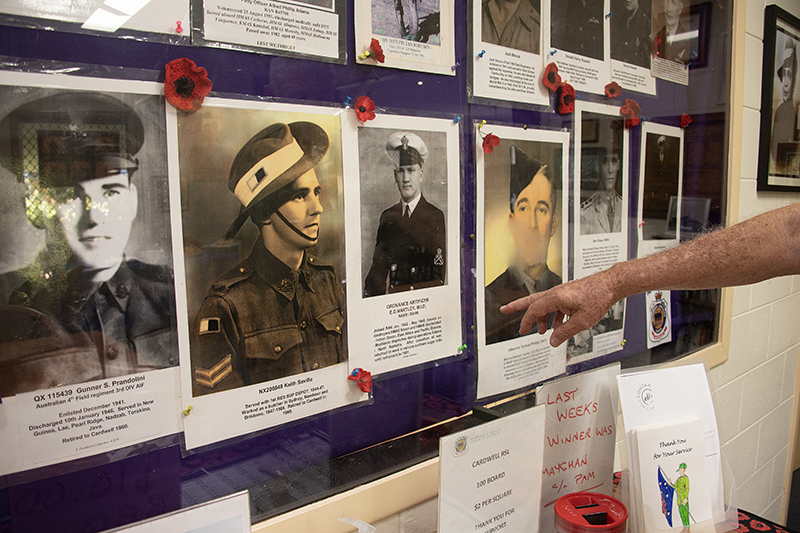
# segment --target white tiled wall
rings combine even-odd
[[[711,370],[710,376],[715,393],[718,422],[725,456],[733,472],[737,488],[737,506],[779,523],[784,524],[783,507],[788,494],[784,490],[785,475],[790,467],[793,437],[790,433],[798,353],[800,346],[800,325],[797,318],[800,314],[800,276],[772,279],[752,286],[735,288],[729,361]],[[771,0],[746,0],[745,91],[739,220],[797,201],[796,195],[756,192],[757,156],[756,149],[759,138],[764,9]],[[774,2],[800,17],[800,1],[785,0]]]
[[[735,289],[729,360],[710,372],[724,454],[733,472],[737,489],[736,506],[784,525],[784,500],[789,496],[784,490],[784,480],[792,459],[791,450],[794,437],[790,433],[800,338],[800,276],[775,279]],[[756,192],[757,158],[756,148],[759,141],[764,0],[746,0],[746,23],[745,92],[739,220],[797,201],[795,194],[761,193]],[[434,499],[375,524],[378,533],[431,533],[435,531],[437,506]],[[800,0],[766,0],[800,16]]]

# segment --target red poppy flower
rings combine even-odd
[[[558,108],[557,110],[559,114],[569,114],[573,112],[576,98],[576,92],[573,86],[568,83],[562,83],[559,89]]]
[[[355,368],[348,376],[348,380],[356,381],[359,388],[362,392],[369,393],[372,388],[372,382],[371,373],[360,368]]]
[[[185,57],[173,60],[166,64],[165,89],[165,94],[167,101],[177,108],[186,111],[195,111],[201,108],[204,97],[208,95],[212,88],[212,83],[208,78],[206,68],[197,67],[193,61]]]
[[[558,73],[558,68],[556,64],[551,62],[546,67],[543,73],[543,77],[542,82],[550,91],[556,91],[560,87],[562,83],[562,79]]]
[[[624,105],[620,108],[620,112],[625,118],[625,127],[629,129],[639,124],[640,121],[639,116],[641,110],[637,102],[631,99],[626,99]]]
[[[357,98],[354,108],[356,112],[357,117],[360,121],[365,122],[368,120],[373,120],[376,116],[374,112],[375,106],[374,102],[366,95],[362,95]]]
[[[750,517],[740,511],[738,511],[738,520],[741,521],[746,521],[750,520]]]
[[[607,97],[613,99],[622,94],[623,90],[615,81],[613,81],[605,86],[605,93]]]
[[[751,520],[750,524],[750,528],[760,531],[767,531],[771,529],[771,527],[766,525],[762,522],[755,520]]]
[[[687,127],[692,121],[692,119],[690,115],[686,114],[682,114],[680,120],[680,126],[683,128]]]
[[[378,40],[373,38],[370,44],[370,48],[371,56],[372,54],[379,63],[384,63],[385,59],[385,56],[381,46]]]
[[[500,143],[499,137],[489,132],[483,139],[482,146],[484,152],[488,154],[492,153],[495,147],[497,147]]]
[[[750,531],[750,529],[742,523],[740,523],[739,528],[735,531],[737,531],[740,533],[749,533]]]

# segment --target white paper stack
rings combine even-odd
[[[666,514],[661,509],[658,478],[658,469],[652,465],[661,466],[663,479],[674,485],[680,476],[680,464],[687,463],[683,473],[691,479],[689,503],[691,528],[693,533],[698,533],[707,528],[712,531],[714,522],[724,522],[724,496],[719,437],[713,403],[704,367],[701,363],[621,375],[617,378],[626,436],[631,477],[631,497],[630,508],[633,531],[643,532],[670,530],[680,531],[684,528],[679,514],[672,514],[672,528],[663,517],[660,523],[655,519]],[[700,454],[706,458],[704,466],[696,457]],[[680,513],[677,504],[673,502],[673,513]],[[676,460],[680,455],[692,460]],[[702,495],[708,491],[708,501]],[[657,513],[651,510],[655,504]]]

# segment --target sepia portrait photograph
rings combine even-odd
[[[0,230],[0,398],[19,393],[173,367],[179,363],[177,335],[163,95],[1,85],[0,92],[0,210],[3,214]]]
[[[341,160],[339,121],[336,116],[311,113],[205,106],[198,113],[178,116],[182,219],[193,393],[194,397],[257,384],[324,368],[347,361],[344,339],[342,244]]]

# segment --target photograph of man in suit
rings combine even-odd
[[[529,156],[513,144],[510,148],[510,184],[508,228],[513,237],[515,251],[513,262],[505,271],[485,287],[486,345],[519,337],[519,327],[523,312],[507,315],[500,312],[500,307],[507,302],[554,287],[562,282],[562,278],[550,270],[547,264],[549,243],[558,228],[557,199],[557,187],[552,170],[536,159]],[[552,326],[553,316],[549,316],[548,327]]]
[[[193,368],[193,395],[197,396],[264,382],[341,363],[346,359],[343,347],[344,320],[341,284],[333,266],[309,253],[320,239],[323,208],[320,198],[321,188],[315,169],[328,151],[329,139],[324,129],[315,123],[301,121],[288,124],[275,123],[254,134],[238,152],[229,171],[228,187],[241,205],[239,213],[228,228],[226,239],[233,239],[249,218],[260,231],[250,256],[212,283],[198,313],[191,336],[191,357]]]
[[[663,16],[655,37],[657,57],[686,64],[691,60],[691,43],[690,12],[688,0],[663,0]]]
[[[29,264],[1,276],[0,351],[3,355],[0,383],[0,396],[175,366],[178,362],[174,285],[171,267],[144,262],[125,256],[139,208],[139,184],[145,189],[155,184],[152,168],[160,168],[158,161],[138,181],[134,177],[147,163],[141,150],[146,132],[142,119],[130,106],[111,95],[85,92],[62,92],[22,104],[0,121],[0,164],[12,173],[24,189],[25,213],[31,226],[45,232],[44,247]],[[152,97],[155,110],[159,100]],[[14,253],[8,247],[3,255]],[[170,258],[171,251],[160,250]]]
[[[421,192],[428,155],[428,147],[418,135],[405,131],[399,131],[391,134],[385,145],[385,150],[394,167],[394,180],[400,195],[399,202],[384,210],[381,214],[370,268],[365,278],[363,296],[367,297],[444,285],[446,269],[446,247],[445,216],[441,209],[429,202]]]

